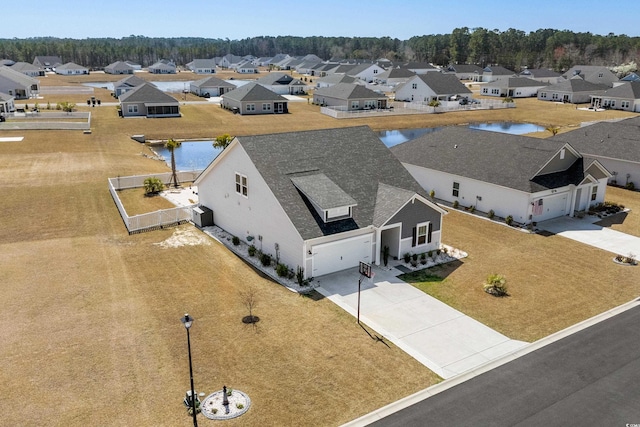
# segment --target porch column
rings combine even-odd
[[[376,246],[375,263],[376,265],[380,265],[380,261],[381,256],[380,253],[382,249],[381,244],[381,229],[377,228],[375,233],[376,237]]]

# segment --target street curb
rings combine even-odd
[[[366,426],[383,418],[453,387],[473,378],[530,353],[566,337],[635,307],[640,306],[640,299],[635,299],[564,329],[532,343],[524,348],[519,349],[500,358],[486,363],[480,366],[422,390],[342,425],[342,427],[355,427]]]

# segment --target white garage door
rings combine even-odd
[[[313,246],[312,250],[313,258],[313,277],[315,277],[358,266],[360,261],[368,263],[372,262],[371,258],[372,244],[372,234],[355,237],[325,244]]]
[[[568,194],[561,194],[556,196],[548,197],[543,198],[543,206],[542,213],[534,217],[534,221],[541,221],[562,216],[566,214],[566,210]]]

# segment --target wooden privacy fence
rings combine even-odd
[[[109,190],[118,209],[129,234],[156,229],[189,221],[192,219],[192,212],[193,206],[185,206],[168,209],[132,216],[128,215],[118,195],[117,191],[122,189],[139,188],[144,186],[144,179],[154,177],[161,179],[166,185],[171,177],[171,173],[156,174],[108,178]],[[182,182],[192,182],[202,171],[189,171],[187,172],[177,172],[178,180]]]

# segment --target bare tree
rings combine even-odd
[[[253,315],[253,309],[257,306],[258,298],[256,289],[254,285],[249,284],[243,289],[239,291],[240,298],[243,304],[249,311],[249,315],[242,318],[243,323],[254,324],[259,321],[259,317]]]

